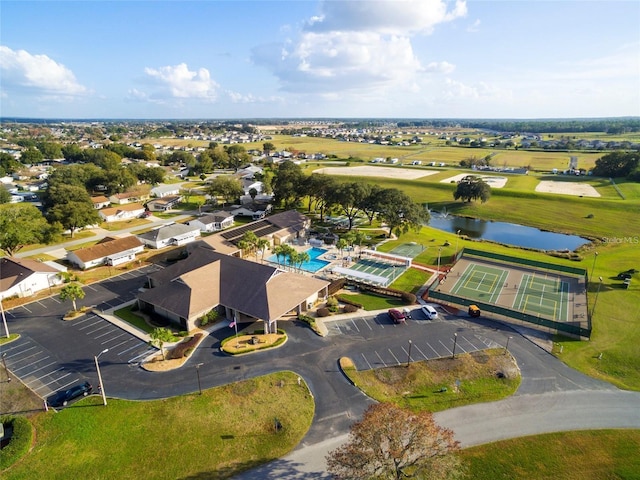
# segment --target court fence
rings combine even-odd
[[[586,269],[582,268],[568,266],[517,257],[474,249],[466,247],[461,252],[460,256],[464,256],[468,255],[487,258],[512,263],[536,267],[538,268],[557,271],[573,275],[586,277],[587,273]]]
[[[591,330],[572,323],[559,322],[538,316],[492,304],[481,302],[447,293],[435,291],[439,283],[435,281],[428,293],[428,298],[463,306],[467,307],[472,304],[477,305],[481,310],[501,315],[521,321],[539,326],[557,330],[565,333],[581,337],[590,338]]]

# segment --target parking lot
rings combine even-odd
[[[499,348],[504,346],[469,329],[459,329],[455,332],[451,332],[451,321],[430,321],[418,308],[411,312],[411,318],[407,319],[405,324],[393,324],[386,313],[370,316],[357,317],[326,323],[330,335],[338,335],[357,338],[366,342],[358,345],[364,348],[355,348],[350,356],[358,370],[364,370],[402,365],[409,361],[414,362],[452,356],[455,342],[455,354],[461,354],[491,348]],[[380,342],[379,338],[385,339],[385,330],[389,330],[388,338],[397,339],[399,335],[407,341]]]
[[[100,366],[107,368],[111,365],[125,365],[136,368],[142,359],[157,350],[143,341],[96,315],[90,313],[71,321],[63,321],[62,316],[71,308],[69,303],[62,302],[55,296],[17,307],[5,313],[10,331],[21,335],[20,339],[2,347],[1,352],[8,369],[43,399],[54,392],[86,380],[97,387],[97,375],[93,356],[100,355]],[[96,284],[82,286],[86,294],[84,299],[78,301],[78,305],[93,305],[100,310],[109,309],[133,299],[142,283],[145,274],[152,270],[148,268],[129,272]]]

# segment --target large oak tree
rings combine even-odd
[[[459,442],[455,441],[453,432],[437,425],[430,412],[412,412],[388,403],[381,403],[370,406],[366,411],[361,421],[354,424],[351,428],[348,442],[327,455],[328,471],[338,480],[403,479],[408,478],[423,479],[459,479],[463,473],[461,463],[455,453],[459,448]]]

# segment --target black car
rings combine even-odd
[[[76,385],[68,389],[59,391],[47,398],[47,404],[52,407],[57,407],[66,406],[71,401],[79,397],[89,395],[93,391],[92,385],[88,382],[84,382],[84,383]]]

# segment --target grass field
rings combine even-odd
[[[381,402],[390,402],[417,411],[427,410],[433,412],[474,403],[494,401],[510,396],[516,391],[520,383],[520,374],[512,355],[504,355],[504,349],[490,349],[457,355],[455,359],[443,358],[411,363],[409,367],[405,365],[362,371],[343,365],[343,369],[355,385],[367,395]],[[502,379],[495,375],[497,371],[505,373]]]
[[[204,391],[202,395],[194,394],[154,401],[137,402],[110,400],[107,407],[103,407],[99,396],[92,396],[78,402],[58,413],[41,413],[32,417],[37,433],[36,443],[28,455],[3,474],[3,480],[34,479],[86,478],[116,480],[148,478],[173,480],[179,478],[223,479],[286,454],[298,444],[310,426],[314,411],[314,402],[305,383],[299,385],[295,374],[287,371]],[[277,432],[274,426],[276,417],[283,427]]]
[[[518,438],[470,448],[461,451],[460,455],[467,468],[466,478],[476,480],[509,480],[516,479],[557,480],[636,480],[640,478],[640,430],[599,430],[564,432]]]

